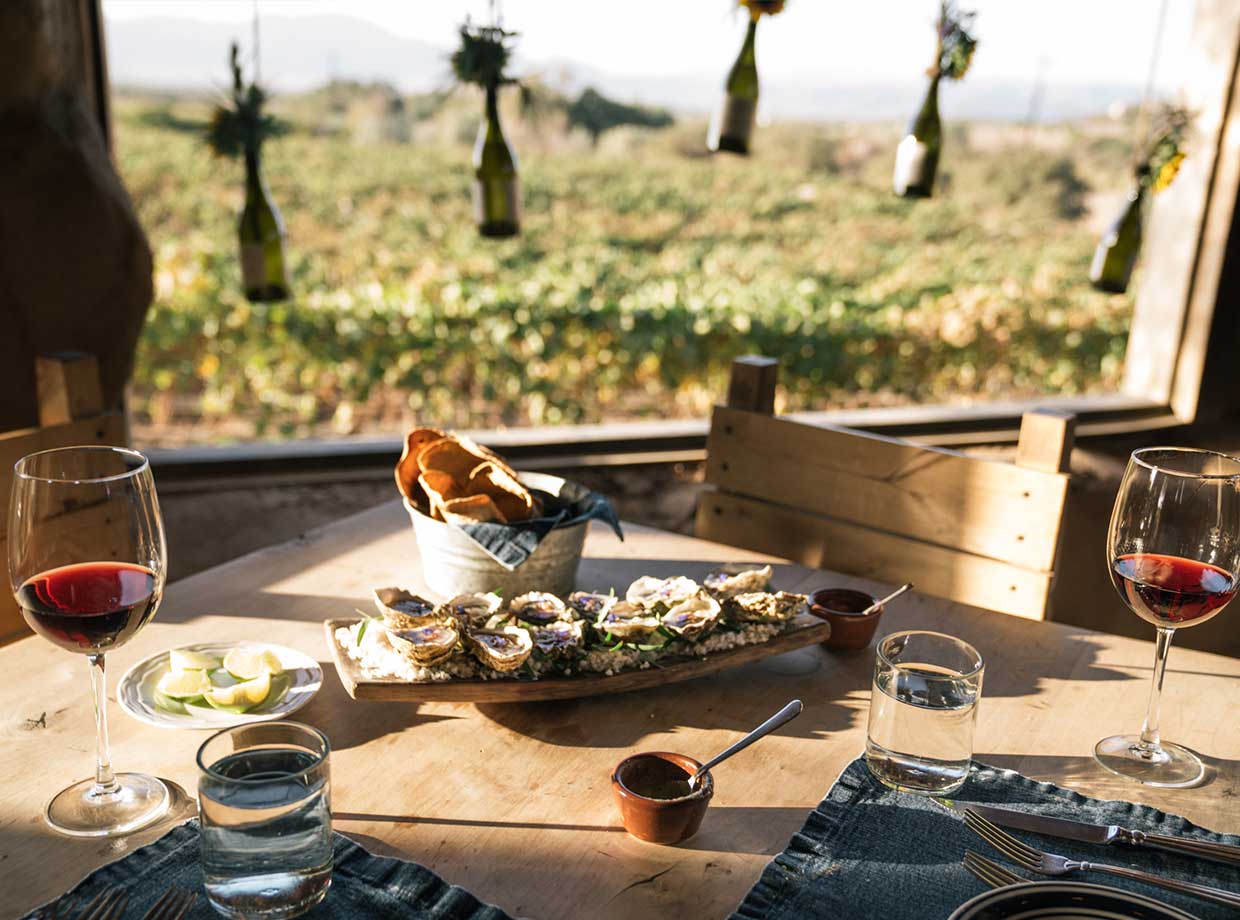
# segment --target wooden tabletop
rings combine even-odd
[[[694,682],[612,697],[563,702],[497,705],[354,702],[345,694],[330,665],[320,621],[366,606],[373,585],[422,585],[418,554],[407,516],[394,502],[171,585],[154,622],[109,659],[109,698],[114,701],[117,677],[134,662],[161,650],[197,641],[259,639],[299,648],[321,662],[327,675],[321,693],[295,717],[322,729],[332,742],[334,826],[374,852],[412,859],[514,915],[539,918],[592,917],[678,916],[723,917],[730,912],[864,744],[873,650],[838,656],[816,647]],[[1194,651],[1172,650],[1163,710],[1165,735],[1202,753],[1211,769],[1208,784],[1192,790],[1154,790],[1113,778],[1092,763],[1091,746],[1102,735],[1139,729],[1150,680],[1153,644],[994,614],[912,594],[886,613],[880,632],[920,626],[954,633],[977,646],[988,662],[976,738],[976,758],[1095,795],[1147,802],[1219,831],[1240,832],[1240,721],[1234,716],[1240,661]],[[44,825],[41,810],[50,795],[93,770],[93,730],[85,661],[34,637],[0,649],[0,916],[15,916],[70,887],[88,872],[162,835],[170,822],[120,841],[82,841],[55,835]],[[616,762],[633,751],[665,749],[705,758],[722,749],[796,696],[807,704],[799,720],[716,770],[716,796],[699,834],[679,848],[645,844],[624,834],[611,798],[608,775]],[[639,574],[705,574],[712,562],[754,558],[751,553],[628,524],[623,544],[602,527],[592,529],[578,580],[583,589],[622,589]],[[149,728],[111,703],[109,711],[115,768],[150,771],[184,789],[176,818],[193,814],[194,754],[206,733]],[[780,564],[774,585],[799,592],[830,584],[878,588],[870,583]]]

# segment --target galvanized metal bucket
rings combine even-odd
[[[533,590],[546,591],[562,596],[572,592],[589,525],[587,520],[551,530],[525,562],[512,572],[502,566],[459,528],[427,516],[405,499],[404,504],[411,518],[422,561],[425,582],[430,589],[446,598],[462,593],[499,591],[506,599]]]

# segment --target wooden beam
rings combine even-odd
[[[736,358],[732,364],[726,404],[730,408],[772,415],[775,409],[775,398],[778,376],[778,363],[776,359],[754,355]]]
[[[1022,418],[1015,462],[1019,466],[1050,473],[1068,473],[1071,453],[1074,444],[1075,418],[1074,413],[1045,409],[1024,413]]]
[[[36,357],[36,383],[40,427],[47,427],[67,424],[103,413],[103,400],[98,363],[95,356],[80,352],[67,352]]]

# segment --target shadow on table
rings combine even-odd
[[[618,823],[614,826],[584,825],[578,824],[508,821],[404,815],[380,814],[349,812],[333,812],[333,820],[393,823],[398,824],[413,824],[430,826],[479,827],[513,829],[621,833],[625,832],[623,827]]]
[[[327,735],[333,751],[343,751],[377,741],[384,747],[400,743],[402,733],[423,725],[462,717],[453,714],[420,712],[423,703],[362,700],[352,700],[341,685],[331,661],[320,661],[324,676],[323,686],[312,700],[291,718],[316,726]]]
[[[1097,763],[1091,755],[1067,756],[1058,755],[977,753],[973,759],[987,765],[1017,771],[1028,777],[1068,787],[1087,785],[1092,796],[1127,800],[1132,798],[1139,786],[1110,772]],[[1201,788],[1218,783],[1231,790],[1231,796],[1240,797],[1240,761],[1214,757],[1195,751],[1207,767],[1203,779],[1195,788]],[[1107,733],[1100,729],[1099,738]]]

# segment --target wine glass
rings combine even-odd
[[[131,639],[154,615],[165,584],[166,548],[161,515],[147,458],[135,451],[113,447],[72,447],[33,453],[15,465],[8,528],[10,582],[26,622],[35,632],[60,647],[86,656],[90,670],[97,735],[96,775],[62,790],[46,805],[45,818],[53,829],[72,836],[105,837],[127,833],[157,820],[167,811],[170,799],[167,787],[155,777],[133,773],[112,773],[106,720],[105,653]]]
[[[1199,757],[1184,747],[1161,740],[1158,728],[1161,692],[1169,649],[1176,629],[1200,625],[1218,614],[1236,596],[1240,566],[1240,459],[1201,449],[1156,447],[1133,451],[1120,485],[1109,527],[1107,550],[1112,581],[1128,608],[1157,628],[1156,654],[1148,709],[1140,734],[1117,735],[1103,739],[1095,747],[1095,759],[1108,770],[1148,785],[1168,787],[1194,786],[1205,773]]]

